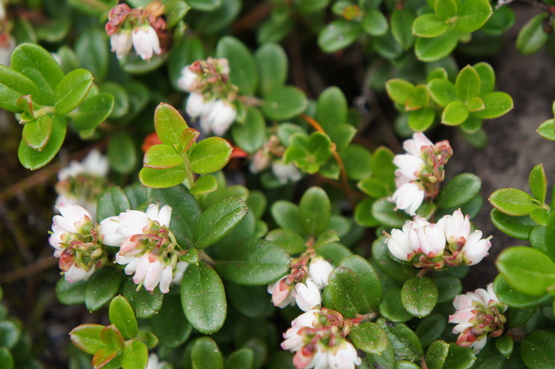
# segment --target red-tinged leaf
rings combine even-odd
[[[125,348],[125,343],[123,337],[115,325],[111,325],[107,326],[100,332],[100,337],[103,343],[109,348],[117,349],[117,350],[121,351]]]
[[[110,368],[115,366],[111,365],[114,362],[119,361],[120,356],[120,352],[118,350],[111,348],[103,348],[95,353],[92,360],[93,369]]]
[[[107,347],[102,341],[100,335],[105,326],[97,324],[84,324],[76,327],[70,333],[70,338],[74,345],[80,349],[90,354],[94,354],[101,349]]]

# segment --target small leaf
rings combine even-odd
[[[123,212],[132,209],[130,203],[125,193],[120,187],[115,186],[109,188],[101,194],[97,201],[97,215],[98,219],[105,219],[112,216],[116,216]]]
[[[364,314],[369,312],[369,306],[363,291],[363,286],[359,277],[350,269],[346,267],[339,267],[334,269],[329,278],[329,287],[334,306],[341,314],[347,318],[354,318],[357,314]]]
[[[499,189],[492,194],[489,199],[490,203],[498,210],[508,215],[515,216],[521,216],[529,214],[540,206],[537,203],[533,202],[533,197],[524,191],[512,188],[506,188],[504,189]]]
[[[538,14],[532,18],[523,26],[518,35],[516,42],[516,47],[519,52],[525,55],[533,54],[541,49],[548,39],[548,34],[544,31],[543,24],[544,20],[548,17],[548,13],[544,12]]]
[[[122,354],[122,358],[121,365],[123,369],[144,369],[148,364],[148,349],[144,342],[138,341],[130,341],[126,343],[126,344]]]
[[[415,45],[415,52],[418,59],[425,62],[429,62],[436,61],[450,54],[458,44],[459,33],[454,29],[448,29],[446,32],[439,36],[434,38],[418,38]]]
[[[346,123],[348,120],[348,105],[347,100],[340,88],[333,86],[325,89],[318,97],[316,105],[316,113],[315,118],[316,120],[329,135],[332,129],[337,126]]]
[[[384,330],[375,323],[371,322],[363,322],[362,324],[352,327],[349,337],[357,348],[367,353],[379,355],[387,348],[388,342],[388,337]]]
[[[377,322],[380,327],[386,332],[395,350],[395,356],[397,360],[401,360],[416,361],[422,359],[424,355],[422,346],[418,338],[414,332],[404,324],[400,323],[393,323],[387,322],[385,318],[380,318]]]
[[[193,264],[189,265],[184,274],[181,286],[181,299],[183,310],[188,321],[200,332],[206,334],[211,334],[216,332],[223,326],[227,311],[227,306],[223,284],[217,273],[209,266],[202,262],[197,265]]]
[[[247,110],[246,120],[244,124],[236,124],[232,126],[232,132],[233,141],[242,149],[248,153],[253,154],[262,147],[266,140],[266,126],[264,118],[260,111],[253,107],[249,107]]]
[[[216,203],[209,207],[200,217],[193,232],[193,239],[195,248],[205,248],[217,242],[233,229],[247,213],[248,209],[247,205],[243,201],[230,197]]]
[[[528,240],[530,232],[537,224],[528,216],[513,216],[505,214],[497,209],[493,209],[491,213],[491,218],[492,222],[498,229],[512,237],[523,240]]]
[[[95,272],[90,278],[86,289],[85,304],[88,310],[95,311],[99,309],[113,298],[119,289],[121,282],[121,273],[117,269],[110,267],[104,267]]]
[[[477,71],[471,66],[468,65],[462,69],[457,76],[455,87],[458,98],[464,101],[469,101],[473,98],[479,96],[480,92],[481,84],[480,77]]]
[[[192,362],[193,368],[198,369],[223,369],[223,357],[215,341],[208,337],[203,337],[196,340],[192,348],[191,355]]]
[[[545,171],[541,163],[533,168],[529,175],[529,183],[530,189],[535,198],[539,200],[543,204],[545,201],[547,189],[547,180]]]
[[[361,31],[360,27],[356,22],[352,22],[344,19],[340,19],[331,22],[321,30],[318,36],[318,46],[325,52],[331,53],[342,49],[353,43],[358,37]]]
[[[496,262],[498,269],[508,283],[518,291],[530,295],[545,295],[548,288],[555,286],[555,263],[545,254],[540,251],[529,247],[520,246],[516,247],[512,247],[502,252],[499,256]]]
[[[190,193],[194,195],[203,194],[215,191],[218,187],[216,178],[211,175],[205,175],[198,178],[194,185],[190,188]]]
[[[121,351],[123,350],[125,345],[124,340],[121,334],[117,328],[113,325],[109,325],[104,327],[100,333],[101,341],[106,344],[107,348],[114,349]]]
[[[457,15],[458,19],[456,24],[458,29],[463,32],[470,33],[478,30],[485,24],[493,12],[489,0],[466,0],[461,5]]]
[[[555,366],[555,357],[553,354],[555,351],[555,334],[546,330],[538,330],[529,334],[521,344],[521,358],[528,368],[533,369],[547,369]]]
[[[438,290],[436,285],[433,280],[427,277],[413,277],[404,284],[401,293],[401,301],[406,310],[414,316],[422,318],[430,314],[437,303],[438,299]]]
[[[257,63],[260,76],[260,88],[262,96],[264,97],[274,90],[282,86],[286,81],[288,70],[288,61],[286,53],[280,45],[275,43],[263,43],[256,51],[254,56]]]
[[[52,124],[52,130],[48,141],[41,151],[35,150],[26,144],[24,140],[21,141],[18,150],[18,157],[21,163],[26,169],[35,170],[40,168],[49,163],[59,151],[65,139],[66,129],[67,124],[65,118],[61,116],[54,115],[51,122]]]
[[[415,19],[415,14],[410,10],[405,8],[403,9],[395,9],[392,14],[390,20],[391,24],[391,28],[392,34],[396,41],[406,50],[413,46],[416,38],[412,33],[412,25]]]
[[[513,351],[514,346],[514,342],[512,338],[508,335],[504,335],[495,339],[495,345],[498,351],[504,356],[508,359],[511,355]]]
[[[303,91],[296,87],[292,86],[281,86],[272,90],[265,98],[262,103],[261,110],[267,118],[280,121],[290,119],[300,114],[306,110],[308,103],[308,101]]]
[[[160,103],[155,110],[154,119],[154,124],[156,132],[160,140],[163,144],[175,147],[176,151],[181,151],[183,148],[182,135],[184,130],[188,128],[187,124],[179,112],[171,105],[164,103]]]
[[[139,174],[139,178],[142,185],[153,188],[166,188],[176,186],[182,184],[186,178],[187,174],[184,164],[183,166],[163,169],[157,169],[145,167],[140,170]]]
[[[449,26],[445,21],[441,19],[435,14],[424,14],[415,19],[412,25],[412,33],[417,36],[429,38],[434,38],[439,36],[443,34],[448,30]]]
[[[219,58],[225,58],[229,61],[230,78],[231,82],[239,88],[239,93],[243,95],[254,95],[258,84],[258,79],[257,66],[255,60],[250,51],[242,41],[230,36],[225,36],[220,39],[216,47],[216,56]]]
[[[145,154],[143,161],[144,168],[145,167],[157,169],[164,169],[182,166],[184,162],[183,157],[177,153],[175,148],[169,145],[165,144],[158,144],[150,147]]]
[[[514,106],[512,98],[507,94],[503,92],[495,91],[497,92],[489,92],[482,96],[482,99],[484,103],[484,109],[477,111],[472,113],[479,118],[486,119],[491,119],[499,117],[503,115],[512,110]]]
[[[453,101],[447,104],[447,105],[443,111],[441,119],[441,122],[447,125],[458,125],[464,122],[469,116],[469,112],[462,101]]]
[[[476,175],[469,173],[462,173],[450,180],[441,191],[437,201],[439,208],[453,208],[462,206],[472,200],[479,192],[481,188],[481,179]]]
[[[82,69],[77,69],[68,73],[58,84],[54,92],[54,100],[55,98],[54,110],[56,114],[64,115],[67,114],[76,108],[85,98],[93,84],[93,76],[88,70]]]
[[[331,213],[331,206],[330,201],[325,191],[318,187],[310,187],[304,194],[301,199],[299,206],[299,221],[307,234],[316,236],[326,230],[328,226]]]
[[[113,95],[105,92],[101,92],[93,96],[88,97],[81,103],[76,111],[71,116],[74,122],[75,126],[78,130],[88,130],[94,128],[106,120],[110,115],[115,103]]]
[[[52,123],[51,118],[47,115],[43,115],[33,121],[25,123],[22,133],[22,137],[26,145],[35,150],[41,151],[45,147],[49,140],[52,132]]]
[[[163,305],[158,314],[154,315],[151,319],[151,327],[154,333],[159,339],[161,344],[173,348],[177,348],[187,340],[191,334],[192,330],[192,327],[185,317],[179,296],[175,295],[168,295],[164,297]]]
[[[388,22],[383,13],[375,9],[371,9],[364,15],[361,24],[363,30],[370,35],[377,36],[383,35],[387,32],[388,28]]]
[[[69,334],[71,339],[72,343],[80,349],[90,354],[94,354],[99,350],[106,347],[106,344],[100,339],[100,335],[105,326],[96,324],[82,324],[73,329]]]
[[[132,138],[128,133],[119,132],[111,135],[108,147],[107,154],[110,164],[110,168],[119,173],[128,174],[134,170],[138,160],[134,142]]]
[[[540,135],[542,137],[548,140],[555,141],[555,126],[554,119],[549,119],[541,124],[537,131]]]
[[[211,137],[201,141],[194,146],[188,153],[189,160],[191,165],[191,170],[198,174],[207,174],[216,172],[222,169],[229,161],[231,157],[232,149],[231,145],[225,140],[219,137]]]
[[[138,333],[138,325],[132,308],[128,301],[121,295],[115,297],[111,302],[109,306],[109,318],[111,323],[115,325],[125,339],[132,339],[136,337]]]
[[[278,245],[290,254],[296,254],[301,253],[306,250],[305,240],[297,233],[288,229],[274,229],[267,234],[265,238],[268,241],[270,241]]]

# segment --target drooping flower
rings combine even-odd
[[[324,308],[307,311],[292,322],[291,327],[283,334],[284,340],[280,346],[285,350],[295,352],[293,363],[297,369],[309,368],[328,369],[328,368],[353,369],[362,363],[353,345],[346,339],[349,329],[348,324],[340,313]]]
[[[271,168],[273,173],[278,180],[280,184],[285,184],[288,182],[295,182],[299,181],[302,177],[302,175],[298,168],[292,163],[286,164],[281,160],[275,160],[272,164]]]
[[[317,285],[313,282],[311,278],[307,278],[303,283],[297,283],[294,288],[294,295],[295,301],[297,305],[300,309],[304,311],[308,311],[312,309],[321,305],[321,297],[320,290]]]
[[[137,54],[144,60],[148,60],[152,58],[153,54],[157,54],[158,55],[162,53],[160,46],[160,42],[157,34],[154,28],[148,24],[140,26],[134,28],[132,34],[132,40],[133,46]]]
[[[177,282],[175,275],[182,275],[188,264],[183,261],[179,261],[179,257],[186,253],[179,248],[172,233],[168,228],[171,220],[172,209],[167,204],[161,208],[156,204],[150,204],[146,212],[130,210],[102,221],[99,228],[103,244],[121,247],[116,255],[116,262],[121,265],[126,265],[125,274],[133,275],[133,281],[140,286],[144,286],[146,290],[152,291],[158,286],[161,292],[167,293],[172,282]]]
[[[219,99],[211,101],[203,107],[202,113],[200,115],[200,122],[201,130],[205,133],[209,133],[211,132],[218,136],[223,136],[235,120],[237,113],[235,107],[225,100]]]
[[[326,260],[320,256],[315,256],[308,265],[309,271],[309,275],[312,280],[315,284],[320,290],[324,289],[329,283],[329,277],[333,270],[333,266]]]
[[[456,210],[452,215],[446,215],[439,220],[437,224],[430,223],[424,218],[417,216],[411,221],[407,221],[401,229],[393,229],[386,239],[388,249],[395,258],[413,263],[415,267],[424,268],[442,269],[446,266],[475,265],[488,255],[488,251],[491,246],[490,238],[482,239],[482,231],[476,230],[471,233],[471,227],[469,217],[465,217],[460,210]]]
[[[410,215],[414,215],[423,202],[425,198],[432,199],[436,197],[439,192],[439,185],[443,180],[445,176],[444,166],[452,154],[452,150],[447,140],[434,145],[423,133],[417,132],[409,139],[404,142],[403,147],[407,153],[396,155],[393,161],[398,168],[395,172],[396,177],[395,181],[397,189],[394,193],[388,200],[396,204],[396,208],[403,210]]]
[[[147,366],[145,369],[159,369],[170,368],[169,364],[165,362],[160,362],[158,357],[156,354],[152,353],[149,356]]]
[[[92,216],[88,211],[79,205],[66,203],[61,203],[57,207],[61,215],[54,215],[51,234],[49,238],[49,243],[55,250],[53,255],[59,259],[59,266],[64,274],[64,278],[70,282],[74,282],[88,279],[96,269],[106,264],[108,259],[104,249],[98,239],[98,225],[92,221]]]
[[[471,347],[476,354],[485,346],[488,336],[495,337],[502,335],[506,318],[503,314],[509,307],[500,301],[493,290],[493,284],[491,283],[484,289],[480,288],[473,292],[468,292],[463,295],[457,295],[454,300],[453,304],[456,310],[454,314],[449,317],[449,322],[457,324],[453,329],[453,333],[458,334],[457,345],[464,347]]]
[[[131,33],[133,32],[129,29],[130,30],[122,30],[118,32],[113,33],[110,37],[111,51],[116,53],[117,58],[120,59],[122,58],[130,52],[133,46],[132,38]]]
[[[107,176],[109,168],[108,159],[97,150],[92,150],[82,162],[73,161],[66,167],[61,169],[58,173],[58,181],[55,187],[58,196],[56,200],[56,205],[63,203],[76,203],[86,208],[94,220],[96,217],[96,203],[97,199],[107,186]]]

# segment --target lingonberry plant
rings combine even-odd
[[[491,220],[500,231],[531,245],[506,248],[497,259],[498,276],[474,291],[464,291],[461,279],[480,273],[480,263],[498,244],[474,222],[484,203],[481,178],[471,173],[452,173],[450,165],[458,156],[446,136],[462,135],[467,146],[483,147],[488,144],[483,125],[513,109],[513,97],[496,89],[496,72],[488,61],[466,62],[498,49],[503,35],[516,21],[511,1],[467,0],[276,0],[259,2],[243,0],[0,0],[0,107],[12,113],[22,127],[18,155],[22,167],[42,171],[64,162],[62,153],[86,146],[89,155],[59,169],[51,230],[44,229],[41,251],[50,247],[60,269],[55,291],[61,304],[81,305],[94,314],[68,330],[67,367],[105,369],[247,369],[270,368],[362,369],[555,368],[554,300],[555,292],[555,217],[548,199],[548,177],[540,163],[529,173],[530,194],[518,188],[501,188],[490,194]],[[30,345],[23,325],[0,306],[0,368],[46,368],[28,352],[46,358]],[[519,30],[515,47],[525,55],[537,51],[551,38],[555,11],[551,1],[529,1],[541,11]],[[331,77],[341,86],[328,86],[328,76],[336,77],[339,60],[362,72],[353,82]],[[555,142],[555,124],[552,118],[538,128],[540,136]],[[382,121],[382,134],[368,125],[372,119]],[[365,91],[361,102],[349,85]]]

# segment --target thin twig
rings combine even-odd
[[[17,280],[50,268],[57,264],[58,260],[48,256],[40,259],[35,262],[16,269],[10,272],[5,273],[0,275],[0,285],[13,282]]]

